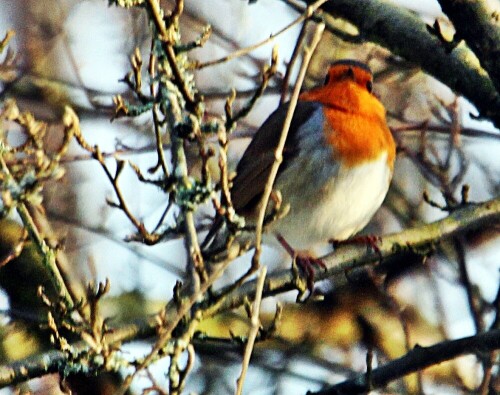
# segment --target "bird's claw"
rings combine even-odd
[[[307,288],[310,292],[312,296],[314,286],[315,272],[314,266],[318,266],[326,271],[326,265],[321,259],[315,258],[309,255],[298,254],[295,258],[296,265],[302,269],[306,276],[307,284]]]
[[[315,270],[314,266],[318,266],[325,270],[327,269],[326,265],[321,259],[315,258],[309,255],[305,254],[295,254],[293,260],[292,269],[294,273],[296,280],[301,280],[301,282],[297,281],[297,288],[299,289],[299,293],[297,297],[297,302],[305,302],[314,295]],[[304,275],[303,277],[299,276],[297,268],[299,268]],[[303,296],[306,292],[306,290],[309,291],[308,296],[303,300]],[[304,284],[304,277],[306,284]]]
[[[277,237],[278,240],[283,247],[293,259],[293,264],[292,268],[294,271],[294,276],[298,277],[298,273],[295,268],[299,267],[304,273],[306,278],[307,285],[307,289],[309,292],[308,298],[313,295],[314,287],[314,281],[315,273],[314,266],[320,266],[325,272],[327,268],[325,264],[321,259],[313,257],[311,255],[298,252],[291,247],[288,243],[282,236],[278,234]],[[305,292],[303,288],[298,296],[298,300],[300,300]]]

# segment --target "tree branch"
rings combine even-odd
[[[455,39],[464,39],[469,47],[472,49],[479,59],[482,65],[488,72],[498,92],[500,92],[500,3],[481,0],[439,0],[442,10],[452,22],[456,31]]]
[[[366,374],[361,374],[349,380],[342,382],[331,387],[314,393],[308,391],[308,395],[336,395],[340,394],[345,395],[360,394],[365,393],[374,389],[386,386],[389,382],[402,377],[406,375],[457,357],[461,355],[492,351],[500,348],[500,330],[493,330],[481,334],[456,340],[444,341],[435,345],[428,347],[415,346],[415,348],[402,357],[392,361],[378,368],[371,371],[370,379],[368,382]]]

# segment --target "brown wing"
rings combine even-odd
[[[266,184],[274,159],[274,152],[278,144],[289,105],[285,104],[271,114],[256,133],[237,166],[237,174],[233,182],[231,193],[233,204],[237,212],[243,213],[252,210],[259,200]],[[296,136],[299,129],[310,118],[312,114],[320,108],[320,104],[315,102],[298,102],[294,114],[283,153],[283,162],[280,167],[280,172],[286,168],[288,162],[297,152]]]

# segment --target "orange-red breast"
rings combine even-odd
[[[385,108],[372,92],[372,73],[367,65],[353,60],[340,60],[331,65],[324,85],[301,94],[294,113],[283,153],[283,159],[273,188],[281,192],[283,204],[290,207],[287,215],[269,224],[265,233],[280,236],[295,250],[308,250],[315,245],[332,239],[345,240],[363,228],[381,205],[388,190],[393,171],[395,156],[395,143],[386,122]],[[255,218],[258,204],[275,158],[275,149],[278,143],[289,104],[284,104],[271,114],[256,133],[238,165],[231,190],[232,199],[235,210],[251,224]]]

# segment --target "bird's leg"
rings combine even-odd
[[[307,288],[311,294],[313,293],[315,272],[314,266],[318,266],[325,270],[327,268],[324,262],[320,259],[312,256],[306,253],[299,252],[292,248],[282,235],[276,234],[277,239],[282,246],[292,258],[295,262],[297,266],[301,268],[305,274],[307,281]]]

